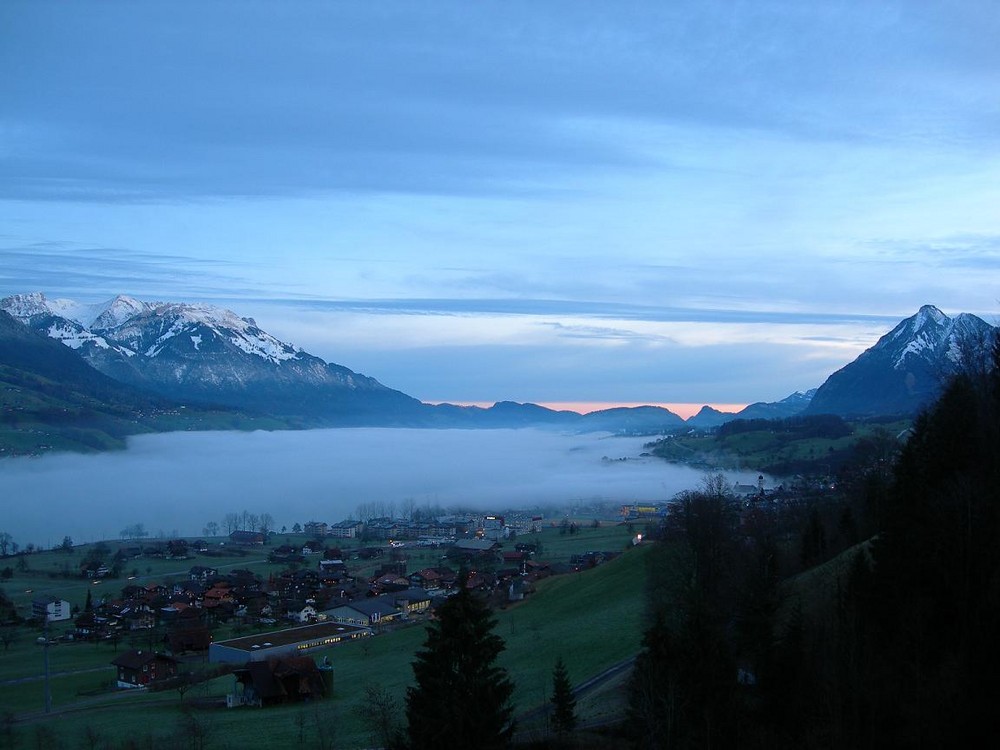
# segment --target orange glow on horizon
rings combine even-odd
[[[644,406],[653,406],[667,409],[684,419],[688,419],[698,413],[703,406],[708,406],[722,412],[735,413],[746,407],[747,403],[678,403],[648,402],[532,402],[540,406],[555,410],[572,411],[582,414],[613,408],[624,408]],[[483,408],[488,408],[494,405],[493,401],[459,402],[454,401],[444,402],[430,402],[432,404],[449,403],[459,406],[477,406]]]
[[[722,412],[736,413],[746,407],[747,403],[675,403],[653,402],[546,402],[538,404],[549,409],[574,411],[583,414],[591,412],[614,408],[626,408],[644,406],[651,406],[665,408],[685,419],[697,414],[703,406],[708,406]]]

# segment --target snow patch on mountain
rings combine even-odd
[[[91,343],[103,349],[112,349],[111,345],[103,338],[76,326],[68,326],[63,323],[55,322],[47,330],[47,335],[51,338],[56,339],[73,349],[79,349],[87,343]]]

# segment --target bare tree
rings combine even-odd
[[[219,532],[219,525],[216,521],[211,521],[206,524],[202,532],[207,536],[212,537],[218,536]]]
[[[258,521],[260,532],[266,536],[275,528],[275,521],[271,513],[265,513],[260,514]]]
[[[7,532],[0,532],[0,556],[6,557],[11,547],[13,540],[12,536]]]
[[[240,528],[240,522],[238,514],[230,512],[225,515],[222,523],[227,535],[231,535],[232,533]]]
[[[415,500],[411,497],[403,500],[401,506],[401,513],[403,519],[410,520],[414,520],[414,515],[416,504]]]
[[[380,747],[389,748],[397,746],[402,727],[400,721],[402,713],[400,704],[388,690],[377,685],[367,685],[364,691],[364,697],[357,709],[357,713],[371,731],[371,739],[374,744]]]
[[[5,652],[6,652],[10,645],[18,640],[20,634],[18,628],[13,625],[4,625],[0,627],[0,644],[2,644]]]

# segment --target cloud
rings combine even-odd
[[[0,246],[0,296],[39,290],[57,298],[67,296],[82,302],[102,301],[118,294],[126,294],[141,298],[155,297],[155,302],[166,296],[166,301],[194,301],[206,295],[215,297],[246,293],[260,294],[263,288],[245,286],[247,265],[223,259],[211,259],[190,255],[152,253],[123,248],[87,246],[68,242],[46,242],[27,244]],[[175,299],[179,289],[183,289],[184,298]]]
[[[936,143],[959,148],[996,146],[995,110],[976,95],[996,77],[995,14],[975,3],[948,10],[905,4],[804,7],[794,3],[634,3],[614,9],[570,3],[459,6],[449,3],[390,3],[382,7],[205,3],[109,4],[84,9],[65,4],[9,2],[0,13],[6,32],[0,64],[16,73],[0,82],[5,150],[0,169],[0,195],[19,198],[121,202],[215,196],[303,195],[335,191],[507,195],[547,189],[567,190],[581,175],[648,168],[648,153],[584,123],[613,117],[673,124],[690,132],[717,127],[733,133],[769,132],[805,142]]]
[[[401,507],[403,502],[494,511],[580,502],[666,501],[682,490],[698,486],[702,475],[698,470],[647,459],[623,462],[602,460],[603,456],[639,458],[643,439],[611,439],[596,435],[575,436],[531,430],[434,430],[346,429],[291,432],[219,433],[175,433],[132,438],[126,451],[86,456],[69,454],[7,460],[0,476],[0,495],[7,498],[30,496],[34,500],[5,515],[4,528],[19,542],[53,546],[67,533],[77,542],[118,537],[121,528],[141,521],[151,533],[198,535],[209,520],[219,522],[227,512],[271,512],[279,528],[314,519],[334,522],[351,516],[362,503],[377,502]],[[79,497],[100,498],[100,509],[78,501]],[[386,471],[386,456],[391,456],[392,471]]]

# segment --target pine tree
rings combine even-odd
[[[495,661],[505,647],[503,639],[492,632],[496,622],[488,608],[463,586],[459,593],[451,597],[438,609],[438,620],[427,628],[427,639],[412,665],[416,685],[407,689],[406,710],[410,747],[414,750],[464,750],[468,748],[492,749],[508,747],[514,728],[510,699],[514,687],[505,669],[496,666]]]
[[[558,734],[565,734],[573,731],[577,722],[575,711],[576,702],[565,664],[561,656],[557,660],[553,672],[553,690],[551,702],[553,708],[552,719],[552,726]]]

